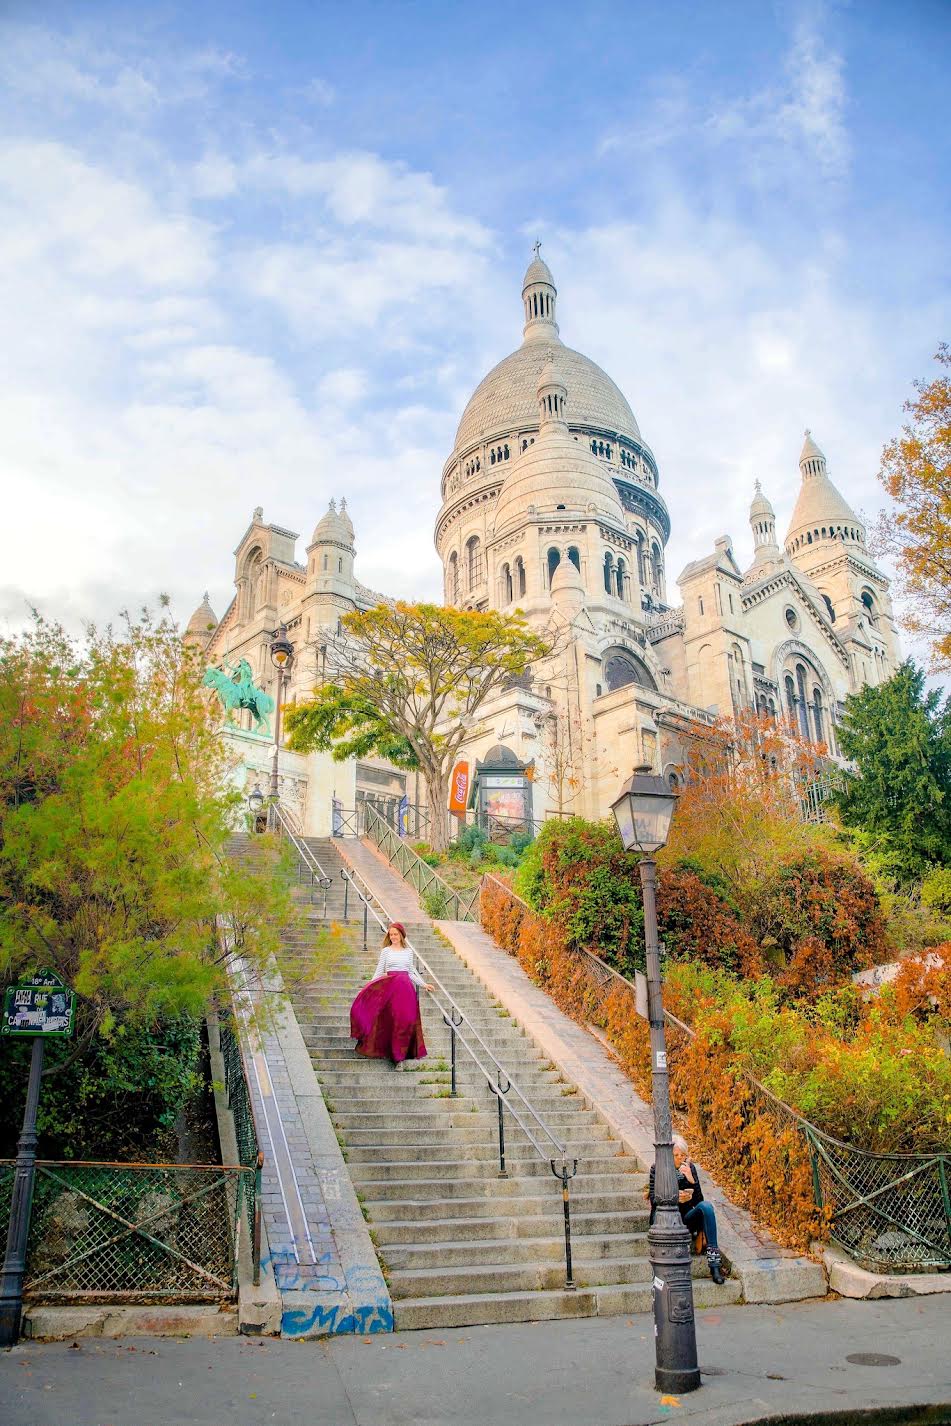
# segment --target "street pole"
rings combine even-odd
[[[652,855],[640,859],[647,972],[655,1149],[654,1220],[648,1232],[648,1251],[653,1274],[653,1302],[655,1341],[655,1383],[658,1390],[670,1394],[684,1393],[700,1387],[692,1290],[690,1234],[679,1213],[678,1174],[673,1157],[672,1124],[663,1012],[656,912],[656,864]]]
[[[37,1034],[33,1040],[26,1102],[15,1167],[5,1256],[0,1277],[0,1347],[14,1346],[19,1338],[29,1227],[34,1184],[37,1137],[36,1125],[45,1045],[43,1035]]]
[[[277,808],[279,797],[278,789],[279,785],[279,751],[281,732],[281,717],[285,678],[285,672],[279,669],[278,673],[274,731],[275,742],[271,768],[269,822],[271,830],[277,829]]]

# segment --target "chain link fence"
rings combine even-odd
[[[231,1299],[236,1288],[238,1222],[253,1188],[253,1172],[236,1166],[100,1163],[36,1161],[24,1294],[27,1300],[69,1301],[202,1302]],[[0,1189],[7,1222],[14,1166],[8,1161],[0,1165]]]
[[[252,1256],[253,1281],[256,1286],[260,1281],[261,1237],[261,1185],[263,1161],[253,1104],[244,1067],[241,1049],[233,1019],[229,1014],[219,1018],[219,1042],[225,1073],[225,1093],[233,1117],[240,1164],[251,1176],[244,1195],[247,1228]]]

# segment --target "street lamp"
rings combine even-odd
[[[265,803],[265,798],[259,787],[255,787],[248,797],[247,800],[252,820],[252,831],[257,831],[257,819],[261,812]]]
[[[271,774],[270,823],[273,830],[277,823],[277,808],[279,800],[278,787],[278,765],[281,728],[281,716],[283,695],[294,659],[294,647],[288,638],[286,625],[282,625],[271,637],[270,658],[278,673],[274,731],[275,740]]]
[[[648,1232],[648,1250],[653,1272],[653,1305],[655,1329],[655,1386],[661,1391],[677,1395],[700,1387],[692,1288],[690,1234],[679,1212],[678,1173],[673,1159],[672,1128],[656,916],[656,867],[654,855],[666,842],[677,796],[662,777],[651,774],[650,767],[638,767],[611,807],[625,850],[638,852],[643,898],[651,1054],[655,1155],[654,1220]]]

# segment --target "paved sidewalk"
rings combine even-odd
[[[0,1355],[0,1417],[7,1426],[400,1426],[628,1426],[677,1420],[726,1426],[770,1420],[791,1425],[816,1412],[852,1413],[835,1421],[951,1421],[950,1315],[947,1299],[802,1303],[775,1308],[728,1308],[699,1314],[697,1326],[704,1387],[688,1396],[662,1399],[653,1391],[653,1326],[649,1316],[435,1331],[301,1343],[228,1338],[215,1341],[96,1341],[23,1345]],[[886,1408],[929,1403],[937,1409],[925,1416],[892,1416]],[[848,1361],[858,1353],[890,1359],[875,1365]]]

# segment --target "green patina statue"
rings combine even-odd
[[[247,660],[243,658],[235,665],[224,660],[225,673],[216,667],[207,669],[203,681],[204,685],[215,689],[227,713],[235,709],[245,709],[251,712],[254,722],[254,731],[262,733],[268,737],[272,736],[269,715],[273,712],[275,705],[274,698],[254,685],[251,667]]]

